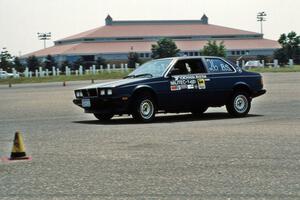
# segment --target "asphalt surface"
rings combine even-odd
[[[88,82],[71,83],[63,88],[61,83],[21,85],[0,86],[0,157],[10,156],[15,131],[19,130],[23,135],[27,154],[33,157],[31,161],[6,162],[0,160],[0,199],[145,199],[300,199],[300,73],[265,73],[264,77],[265,87],[268,91],[266,95],[253,100],[252,108],[248,117],[240,119],[231,118],[226,112],[225,108],[212,108],[201,118],[194,118],[187,114],[159,115],[157,120],[150,124],[137,124],[129,116],[117,117],[107,124],[98,123],[92,115],[86,114],[79,108],[72,104],[73,89],[90,83]]]

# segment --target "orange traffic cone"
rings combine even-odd
[[[30,159],[30,157],[27,157],[25,151],[25,149],[22,136],[21,133],[17,132],[16,131],[15,136],[13,146],[10,158],[8,159],[11,160],[19,160]]]

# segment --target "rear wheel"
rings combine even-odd
[[[240,91],[234,93],[229,101],[226,106],[228,113],[235,117],[243,117],[247,115],[251,107],[251,100],[248,93]]]
[[[100,114],[94,113],[94,115],[98,120],[103,121],[109,121],[114,115],[115,114],[109,113],[102,113]]]
[[[156,107],[154,99],[151,95],[146,94],[142,94],[138,96],[137,96],[133,104],[132,110],[132,114],[134,119],[145,123],[150,122],[154,120],[155,116]]]

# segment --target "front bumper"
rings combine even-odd
[[[252,94],[252,98],[254,98],[262,95],[266,93],[266,90],[264,89],[260,89],[262,90],[257,91]]]
[[[128,97],[125,101],[122,97],[114,97],[116,98],[110,97],[96,97],[92,98],[85,98],[90,100],[91,107],[83,107],[82,104],[82,100],[81,98],[77,98],[73,100],[73,103],[78,106],[84,109],[85,113],[106,113],[121,114],[128,113],[129,102],[129,98]]]

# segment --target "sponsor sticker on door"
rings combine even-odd
[[[201,89],[206,89],[206,87],[205,80],[203,79],[198,79],[198,88]]]

